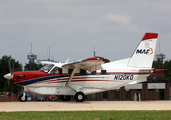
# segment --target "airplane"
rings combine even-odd
[[[135,84],[141,82],[147,81],[147,77],[154,71],[160,71],[160,70],[152,68],[152,64],[157,41],[158,33],[146,33],[142,39],[130,58],[123,59],[111,62],[105,63],[108,61],[105,59],[93,57],[72,62],[68,62],[68,61],[64,63],[44,62],[41,63],[47,63],[47,65],[43,67],[38,71],[27,71],[15,72],[4,75],[4,77],[8,79],[12,79],[14,84],[24,87],[24,92],[19,97],[19,101],[23,102],[27,100],[26,91],[29,91],[36,94],[47,95],[61,95],[62,101],[70,101],[72,96],[74,96],[76,102],[81,102],[85,101],[86,95],[104,91],[113,90],[129,84]]]

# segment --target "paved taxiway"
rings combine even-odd
[[[86,101],[81,103],[77,102],[0,102],[0,111],[64,111],[83,110],[171,110],[171,101]]]

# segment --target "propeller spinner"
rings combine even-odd
[[[10,79],[8,80],[13,79],[13,74],[9,73],[3,76],[5,77],[3,78]]]

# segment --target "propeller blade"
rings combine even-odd
[[[11,65],[10,64],[10,59],[8,62],[9,68],[11,75],[12,75]]]
[[[12,66],[12,75],[14,71],[14,63]]]

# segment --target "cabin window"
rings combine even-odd
[[[91,73],[92,75],[96,75],[96,71],[92,71]]]
[[[58,67],[54,67],[52,71],[50,72],[53,74],[62,74],[62,69]]]
[[[86,75],[86,70],[80,69],[80,74],[82,75]]]
[[[101,73],[102,75],[106,74],[106,70],[101,70]]]
[[[68,73],[71,74],[73,70],[74,69],[68,69]]]

